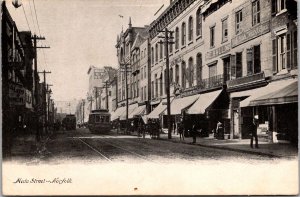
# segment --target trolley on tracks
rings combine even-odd
[[[66,130],[75,130],[76,128],[76,118],[74,114],[68,114],[63,120],[62,122],[64,127],[65,127]]]
[[[105,134],[110,132],[111,128],[111,124],[110,121],[111,115],[107,109],[99,109],[97,110],[91,110],[93,111],[89,114],[88,127],[90,131],[90,132],[95,133]]]

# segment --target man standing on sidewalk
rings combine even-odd
[[[255,138],[255,148],[258,148],[258,141],[257,130],[259,122],[258,121],[258,115],[255,115],[253,119],[253,124],[254,126],[252,130],[251,135],[250,147],[253,148],[253,138]]]
[[[191,129],[191,133],[193,138],[193,142],[191,143],[196,143],[196,139],[197,131],[196,126],[194,123]]]

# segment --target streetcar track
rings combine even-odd
[[[112,162],[112,160],[107,157],[98,150],[92,146],[90,144],[79,138],[71,137],[74,139],[78,139],[79,140],[90,148],[94,151],[96,152],[104,158],[110,162]]]
[[[103,142],[110,145],[111,146],[122,150],[136,156],[141,159],[145,160],[145,161],[150,162],[157,163],[153,161],[148,159],[147,157],[146,159],[146,156],[136,153],[127,149],[121,147],[113,143],[109,142],[107,142],[107,141],[103,139],[109,139],[106,136],[102,135],[97,135],[103,137],[103,138],[96,138],[99,140],[102,142]],[[103,157],[104,157],[111,162],[112,162],[112,160],[108,158],[101,153],[100,152],[99,150],[83,140],[79,137],[71,137],[74,139],[78,139],[89,147],[93,150],[95,151]],[[78,131],[79,134],[83,137],[85,137],[82,133]],[[115,139],[117,139],[116,137]]]

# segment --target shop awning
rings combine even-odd
[[[130,113],[128,117],[130,119],[135,117],[133,116],[140,116],[144,115],[144,114],[146,110],[146,105],[141,105],[143,106],[139,106],[132,111],[132,113]]]
[[[296,81],[291,84],[286,86],[287,87],[282,88],[279,90],[260,97],[254,100],[250,101],[250,106],[270,105],[282,104],[293,103],[298,102],[298,82]]]
[[[191,96],[190,96],[179,98],[174,99],[172,103],[171,104],[171,115],[177,115],[182,113],[182,109],[183,110],[189,107],[197,101],[199,97],[199,94]],[[167,111],[165,111],[164,113],[166,116],[167,112]]]
[[[204,114],[206,109],[215,101],[220,94],[222,90],[218,90],[218,91],[209,92],[209,93],[200,94],[200,96],[198,100],[187,110],[187,114]]]
[[[124,112],[126,109],[126,107],[120,107],[118,108],[114,111],[111,113],[111,121],[113,121],[119,118],[122,113],[124,113]]]
[[[261,97],[266,96],[269,94],[274,93],[282,89],[284,89],[293,83],[298,82],[298,80],[296,79],[287,79],[283,80],[280,80],[269,83],[268,85],[260,88],[252,89],[250,93],[250,96],[244,100],[240,102],[240,107],[243,107],[256,106],[251,103],[251,102]]]
[[[150,112],[147,116],[148,119],[158,119],[160,114],[164,112],[167,108],[167,99],[163,99],[156,108],[152,109],[154,110]],[[170,100],[170,104],[174,98],[175,97],[171,97]]]
[[[129,115],[135,110],[136,107],[137,109],[138,105],[137,103],[133,104],[132,104],[128,106],[128,117],[129,119]],[[126,120],[126,106],[124,111],[120,116],[120,120]]]

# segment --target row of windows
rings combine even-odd
[[[174,39],[175,45],[175,50],[178,50],[180,42],[182,47],[186,45],[187,38],[186,33],[187,30],[185,22],[182,22],[181,27],[181,31],[180,33],[179,27],[176,27],[175,30],[175,41]],[[154,62],[158,62],[159,57],[161,60],[163,57],[163,45],[158,42],[158,43],[155,44],[155,49],[152,46],[151,51],[151,55],[152,53],[151,60],[152,64],[154,64]],[[201,9],[199,8],[196,14],[196,36],[198,37],[202,35],[202,18]],[[188,20],[188,40],[189,42],[193,41],[194,37],[194,20],[193,16],[190,16]],[[173,46],[171,43],[169,46],[169,50],[172,54],[173,50]],[[178,37],[180,36],[179,34],[181,33],[181,39]],[[159,50],[161,52],[158,54]],[[164,55],[165,57],[165,53],[164,51]]]

